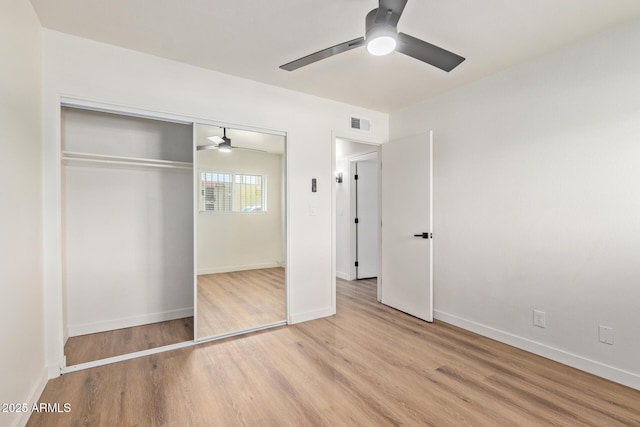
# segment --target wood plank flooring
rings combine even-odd
[[[237,331],[280,321],[286,320],[286,310],[285,275],[284,268],[271,268],[203,275],[198,275],[198,290],[197,305],[198,327],[197,336],[200,338]]]
[[[68,366],[148,349],[193,340],[193,317],[178,319],[104,332],[73,337],[68,339],[64,349]]]
[[[338,312],[336,316],[237,337],[69,374],[48,382],[40,402],[71,404],[71,413],[33,413],[29,426],[133,426],[304,426],[383,425],[458,426],[640,426],[640,392],[593,376],[440,322],[429,324],[375,302],[375,281],[348,282],[338,279]]]

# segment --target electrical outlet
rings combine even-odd
[[[538,327],[545,328],[546,326],[546,313],[543,311],[534,309],[533,312],[533,325]]]
[[[599,325],[599,341],[606,344],[613,345],[614,342],[613,329],[614,328],[610,327]]]

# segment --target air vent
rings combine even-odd
[[[350,124],[351,129],[353,129],[365,131],[370,131],[371,127],[371,123],[369,119],[355,117],[351,115],[351,126]]]

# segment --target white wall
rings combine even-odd
[[[42,244],[42,194],[41,97],[41,62],[42,46],[40,25],[30,3],[23,0],[4,0],[1,5],[0,22],[0,143],[2,150],[0,157],[0,180],[3,184],[0,190],[0,299],[0,346],[0,402],[28,403],[39,397],[46,380],[44,351]],[[0,413],[0,426],[23,424],[27,421],[16,413]]]
[[[439,318],[636,387],[640,389],[640,285],[640,125],[640,56],[633,54],[640,44],[640,25],[639,21],[581,42],[431,100],[391,114],[391,139],[434,129],[434,254],[435,258],[434,307]],[[598,343],[598,324],[614,327],[615,345]],[[546,311],[547,328],[532,327],[533,308]]]
[[[385,142],[388,132],[388,115],[242,79],[49,30],[44,30],[43,126],[45,150],[45,274],[48,365],[56,366],[62,361],[59,290],[60,285],[59,214],[59,197],[57,189],[60,170],[58,158],[59,113],[58,96],[65,95],[213,120],[287,132],[288,234],[289,258],[287,262],[290,304],[290,321],[296,322],[333,314],[334,298],[332,284],[332,188],[334,181],[332,166],[332,139],[336,134],[349,138],[356,134],[349,129],[350,115],[364,116],[372,119],[371,141]],[[314,177],[318,179],[318,193],[310,193],[311,181]]]
[[[65,337],[87,334],[192,316],[193,312],[193,170],[187,170],[66,161],[63,170],[63,295],[66,316]],[[62,147],[66,151],[125,157],[192,162],[192,126],[65,107],[62,114]]]
[[[236,150],[230,153],[221,153],[216,150],[197,151],[197,160],[198,172],[209,171],[227,173],[244,173],[265,175],[266,181],[267,211],[263,213],[241,212],[216,213],[210,212],[198,212],[197,234],[198,256],[197,264],[198,274],[208,274],[222,272],[275,267],[283,265],[282,202],[282,164],[283,156],[279,154],[265,153]]]

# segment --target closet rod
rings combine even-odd
[[[130,157],[111,155],[84,152],[66,151],[63,150],[62,153],[63,157],[72,158],[80,158],[85,159],[89,158],[93,159],[118,160],[140,162],[156,163],[161,164],[170,164],[184,166],[191,166],[192,162],[175,161],[158,159],[148,158]]]
[[[192,164],[188,162],[171,161],[165,160],[140,158],[116,156],[77,152],[63,151],[63,155],[62,160],[67,161],[76,161],[109,164],[115,164],[139,166],[157,167],[164,168],[192,170]]]
[[[95,163],[104,164],[113,164],[126,165],[137,166],[172,169],[192,170],[192,166],[187,166],[167,164],[150,163],[118,160],[92,159],[87,158],[69,157],[63,157],[62,160],[67,161],[74,161]]]

